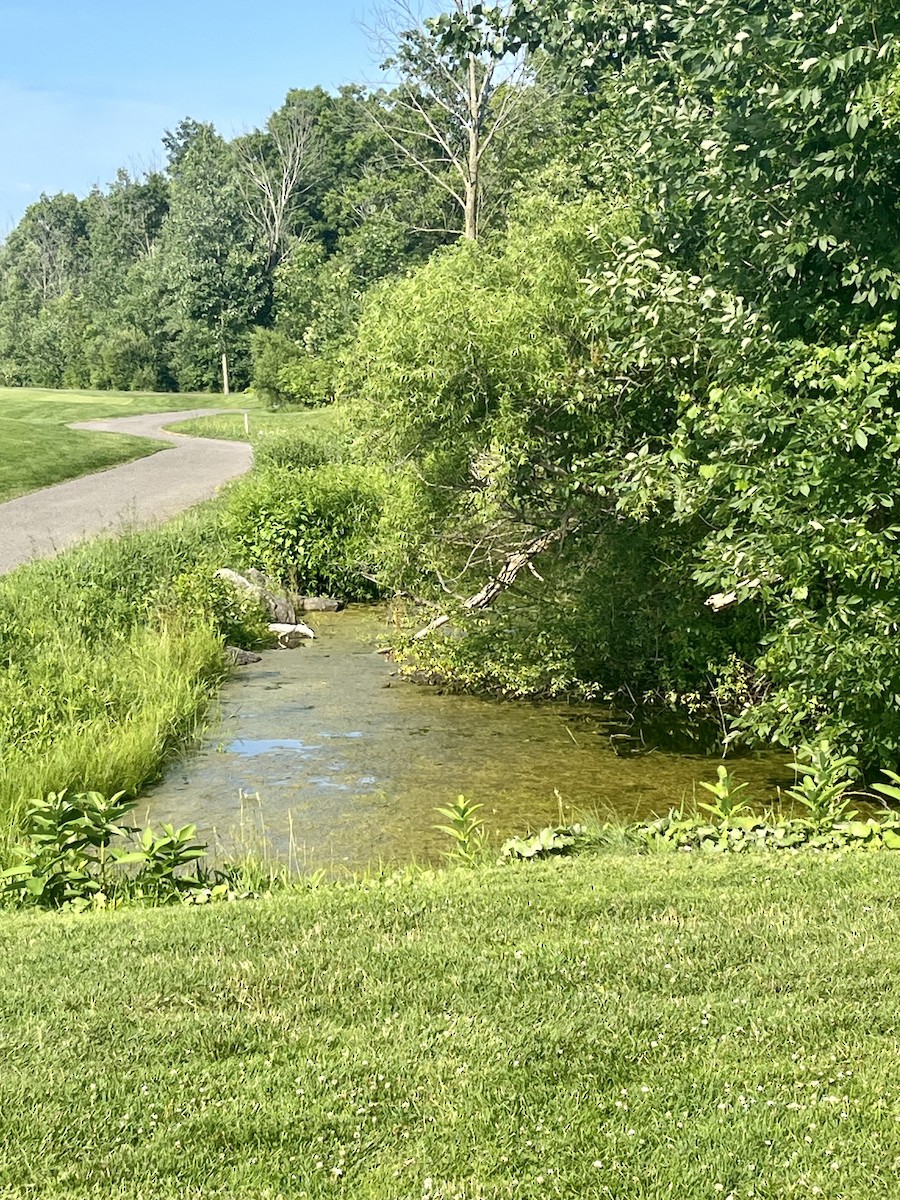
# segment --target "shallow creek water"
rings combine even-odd
[[[262,848],[305,868],[358,869],[383,863],[437,860],[449,842],[436,828],[436,806],[451,804],[460,793],[484,805],[481,815],[492,834],[501,837],[558,822],[561,804],[565,821],[592,814],[637,819],[664,812],[683,799],[690,801],[699,779],[715,779],[716,758],[653,751],[616,755],[609,737],[609,715],[595,706],[497,701],[453,694],[397,679],[390,661],[376,651],[384,632],[384,614],[375,609],[353,608],[337,614],[310,614],[318,638],[294,651],[266,651],[262,662],[238,669],[221,694],[219,714],[198,751],[173,765],[164,780],[144,796],[140,809],[152,821],[195,822],[200,836],[228,852],[236,847]],[[763,799],[785,778],[784,756],[769,754],[736,760],[732,769]]]

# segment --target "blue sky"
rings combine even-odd
[[[83,196],[94,183],[107,184],[121,165],[135,173],[164,162],[161,134],[187,116],[213,122],[226,138],[261,124],[292,87],[323,86],[331,90],[346,82],[378,82],[378,57],[363,27],[374,23],[372,0],[115,0],[0,0],[0,239],[9,231],[41,192],[69,191]]]

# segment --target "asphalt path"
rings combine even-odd
[[[221,485],[249,471],[253,450],[245,443],[190,437],[163,431],[162,426],[194,417],[211,415],[218,410],[198,409],[186,411],[123,417],[72,424],[72,428],[135,435],[168,442],[171,446],[156,454],[49,487],[0,504],[0,575],[32,559],[50,557],[81,540],[103,532],[120,532],[159,523],[213,496]]]

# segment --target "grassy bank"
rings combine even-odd
[[[831,858],[807,855],[745,859],[605,856],[518,868],[444,872],[193,910],[124,911],[87,917],[0,915],[0,969],[6,982],[0,1006],[0,1197],[164,1199],[187,1196],[257,1200],[344,1195],[364,1200],[537,1197],[867,1197],[899,1195],[900,1111],[895,1094],[898,861],[886,854]]]
[[[23,567],[0,580],[0,863],[14,839],[25,799],[60,789],[134,792],[157,774],[164,759],[192,738],[223,673],[222,638],[250,640],[262,630],[262,614],[253,612],[213,575],[226,558],[216,510],[208,507],[159,529],[87,543],[56,558]]]
[[[165,449],[164,444],[132,436],[68,429],[67,423],[113,417],[203,407],[246,406],[253,403],[246,397],[226,397],[208,394],[132,393],[55,391],[40,389],[0,388],[0,502],[34,490],[110,467]]]

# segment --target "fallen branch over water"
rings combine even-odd
[[[533,570],[532,561],[535,557],[560,540],[574,528],[564,521],[562,525],[555,529],[540,535],[508,556],[499,572],[478,591],[463,602],[463,608],[469,610],[482,610],[488,607],[505,591],[514,583],[519,573],[527,567]],[[449,615],[440,614],[414,635],[415,640],[421,640],[450,621]]]

